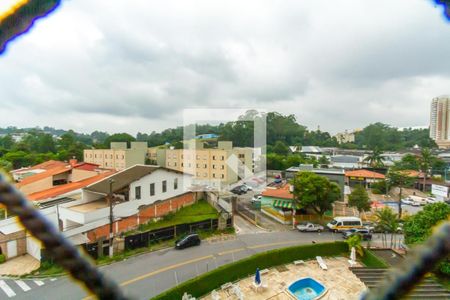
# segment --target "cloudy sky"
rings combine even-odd
[[[100,130],[111,132],[148,132],[181,125],[183,108],[258,108],[296,115],[300,123],[332,132],[363,127],[369,123],[379,121],[401,127],[428,125],[429,103],[433,97],[450,93],[450,22],[445,22],[440,7],[435,7],[432,0],[342,0],[338,2],[327,0],[240,1],[182,0],[178,1],[118,0],[66,0],[54,14],[38,22],[30,33],[9,44],[8,50],[0,59],[0,126],[51,126],[85,132]]]

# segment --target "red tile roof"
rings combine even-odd
[[[94,171],[99,168],[99,165],[97,164],[90,163],[86,162],[82,162],[77,164],[72,168],[79,169],[89,171]]]
[[[106,172],[80,181],[57,186],[49,189],[31,194],[26,197],[32,201],[37,201],[52,198],[83,188],[100,180],[115,173],[115,171]]]
[[[265,188],[267,189],[263,191],[261,195],[266,197],[270,197],[286,199],[293,199],[293,195],[290,191],[290,186],[289,184],[285,184],[285,185],[279,188]]]
[[[50,161],[47,161],[29,168],[29,170],[34,170],[41,169],[48,170],[60,167],[67,166],[68,166],[68,163],[60,161],[52,160],[48,160]]]
[[[72,169],[71,168],[66,166],[62,166],[64,167],[58,167],[51,169],[47,170],[47,171],[30,176],[25,178],[20,182],[16,184],[16,187],[20,188],[21,187],[31,183],[33,183],[48,177],[68,172]]]
[[[385,179],[385,175],[375,172],[363,169],[358,170],[346,171],[345,174],[346,177],[359,177],[377,179]]]

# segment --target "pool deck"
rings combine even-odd
[[[253,285],[254,276],[243,279],[237,283],[245,299],[260,299],[283,300],[293,300],[294,298],[287,293],[287,287],[293,282],[301,278],[310,277],[324,285],[327,290],[326,294],[319,299],[330,300],[343,300],[358,299],[361,294],[366,288],[362,282],[349,270],[348,258],[340,257],[336,258],[323,258],[329,270],[321,270],[316,261],[316,260],[307,261],[303,264],[299,265],[292,264],[270,269],[268,273],[261,275],[262,283],[268,287],[264,290],[256,291]],[[231,288],[216,290],[220,298],[218,299],[239,299],[232,292]],[[201,299],[213,299],[211,294]],[[362,266],[357,264],[356,266]]]

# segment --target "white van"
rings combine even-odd
[[[351,216],[347,217],[335,217],[331,222],[327,224],[327,226],[330,230],[335,232],[347,230],[355,228],[364,228],[364,227],[360,218]]]

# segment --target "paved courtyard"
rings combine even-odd
[[[4,263],[0,265],[0,275],[7,275],[18,276],[30,273],[40,267],[40,262],[36,259],[30,255],[26,254],[26,255],[19,256],[8,260]]]
[[[290,300],[294,299],[286,292],[287,287],[293,282],[301,278],[310,277],[320,282],[326,287],[328,291],[321,299],[334,300],[342,300],[359,299],[360,294],[366,289],[364,285],[349,269],[348,258],[342,257],[336,258],[323,258],[329,270],[321,270],[315,260],[306,261],[304,264],[298,265],[291,264],[289,265],[276,267],[269,270],[269,272],[261,276],[263,285],[268,285],[264,291],[256,291],[253,285],[254,276],[246,278],[237,283],[245,299],[259,299]],[[217,290],[220,299],[238,299],[230,287],[224,290],[220,289]],[[208,295],[202,299],[213,299],[212,295]]]

